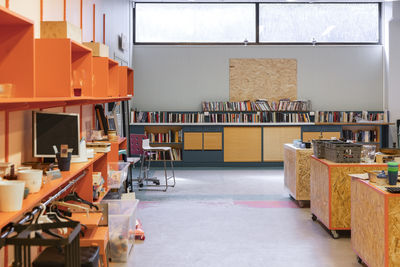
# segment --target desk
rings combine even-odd
[[[372,183],[352,177],[351,186],[351,196],[352,208],[351,213],[352,219],[351,226],[352,230],[351,239],[352,246],[359,258],[371,267],[392,266],[399,266],[400,260],[400,194],[392,194],[387,192],[384,187],[378,186],[374,183]],[[399,182],[396,186],[400,186]]]
[[[310,157],[313,153],[312,149],[297,148],[291,144],[284,144],[284,181],[285,187],[289,190],[289,194],[297,201],[300,207],[304,206],[304,201],[310,201]]]
[[[337,230],[351,230],[351,179],[347,174],[358,173],[363,173],[367,171],[378,170],[387,170],[387,164],[367,163],[337,163],[323,159],[319,159],[311,155],[310,184],[311,188],[310,193],[310,205],[314,220],[318,219],[322,223],[330,230],[334,238],[338,238]]]

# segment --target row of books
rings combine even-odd
[[[149,133],[145,132],[146,137],[147,136],[151,143],[177,143],[182,142],[182,134],[183,136],[182,130],[176,131],[170,130],[166,133]]]
[[[228,113],[210,114],[210,122],[215,123],[276,123],[281,122],[294,123],[307,122],[311,122],[310,118],[309,113],[293,113],[271,112],[259,112],[254,114],[238,113]]]
[[[165,112],[150,112],[132,111],[131,114],[130,123],[200,123],[205,122],[205,115],[202,113],[187,113]]]
[[[339,111],[315,111],[315,122],[335,122],[352,123],[356,123],[371,122],[371,121],[375,122],[388,123],[388,111],[380,112],[356,111],[358,112],[349,111],[351,112]]]
[[[177,161],[181,161],[182,159],[182,150],[177,148],[172,148],[172,160]],[[162,152],[158,152],[156,153],[152,153],[150,157],[151,157],[152,160],[164,160],[164,153]],[[171,160],[171,157],[169,153],[165,153],[165,159],[167,160]]]
[[[343,130],[343,138],[346,140],[351,140],[357,142],[378,142],[378,135],[377,131],[373,130],[365,131],[359,131],[355,132],[351,130]]]
[[[300,113],[269,112],[243,113],[208,113],[207,115],[202,113],[184,113],[162,112],[145,112],[131,111],[131,123],[202,123],[206,122],[215,123],[221,122],[234,123],[253,123],[284,122],[312,122],[312,121],[308,112]]]
[[[296,100],[292,101],[288,99],[283,99],[278,102],[272,101],[271,104],[266,100],[249,101],[231,102],[225,102],[221,101],[217,102],[210,102],[202,101],[202,108],[203,112],[222,111],[309,111],[311,108],[310,101],[304,101]]]

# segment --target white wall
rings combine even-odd
[[[383,55],[381,46],[246,46],[152,46],[136,45],[133,49],[133,66],[135,70],[135,96],[133,100],[133,107],[139,110],[200,110],[201,101],[210,101],[214,100],[229,101],[229,58],[296,58],[298,62],[298,99],[310,99],[314,110],[383,110]]]

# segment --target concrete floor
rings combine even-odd
[[[335,266],[345,267],[350,266],[360,266],[352,249],[349,236],[334,240],[320,224],[312,221],[309,208],[299,208],[289,197],[283,186],[283,169],[245,168],[238,169],[230,168],[217,168],[211,169],[176,169],[177,184],[176,188],[169,188],[167,192],[137,192],[136,196],[141,201],[136,215],[142,222],[146,237],[144,242],[136,243],[127,263],[111,263],[112,267],[126,266],[141,267],[154,267],[163,266],[184,267],[255,266],[304,266],[308,267]],[[156,171],[156,175],[162,176],[162,172]]]

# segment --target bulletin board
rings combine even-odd
[[[266,99],[270,102],[286,98],[293,100],[297,99],[297,59],[275,59],[268,58],[246,59],[240,58],[242,59],[230,59],[229,65],[230,85],[230,101],[240,101],[249,100],[253,101],[257,99]]]

